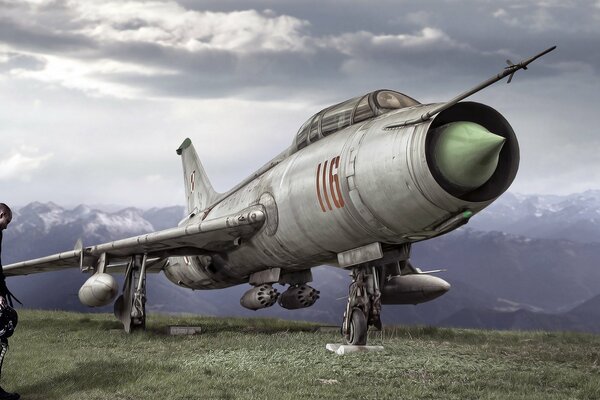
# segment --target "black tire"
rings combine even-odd
[[[362,310],[356,308],[352,310],[352,314],[350,319],[349,334],[347,337],[348,344],[353,345],[366,345],[367,341],[367,329],[368,329],[366,316]]]
[[[134,331],[145,331],[146,329],[146,316],[145,301],[142,305],[142,317],[140,318],[132,318],[131,325],[131,330]]]

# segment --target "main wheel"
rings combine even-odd
[[[131,317],[131,331],[142,331],[146,329],[146,317],[145,302],[142,298],[137,305],[133,305],[136,311],[135,316]]]
[[[353,308],[350,320],[349,333],[346,338],[347,342],[352,345],[366,345],[367,339],[367,329],[368,329],[366,316],[362,310],[358,308]]]

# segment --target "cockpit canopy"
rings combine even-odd
[[[364,121],[393,110],[413,106],[421,104],[412,98],[401,93],[389,90],[379,90],[343,102],[320,111],[304,123],[298,132],[295,141],[295,149],[297,151],[321,139],[353,124]]]

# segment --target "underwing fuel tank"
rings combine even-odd
[[[446,293],[450,288],[450,284],[444,280],[440,278],[426,274],[411,274],[409,275],[397,275],[387,279],[382,289],[382,304],[418,304],[432,300]]]
[[[81,303],[90,307],[98,307],[110,304],[116,296],[118,292],[118,284],[113,276],[105,273],[95,273],[82,286],[79,291],[78,296]]]

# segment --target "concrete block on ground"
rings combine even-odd
[[[348,353],[367,352],[372,352],[381,351],[385,350],[383,346],[371,346],[365,345],[361,346],[355,345],[330,344],[329,344],[327,344],[326,349],[339,355],[350,354]]]
[[[200,334],[202,330],[203,329],[199,326],[168,326],[167,329],[167,333],[170,335],[191,335]]]

